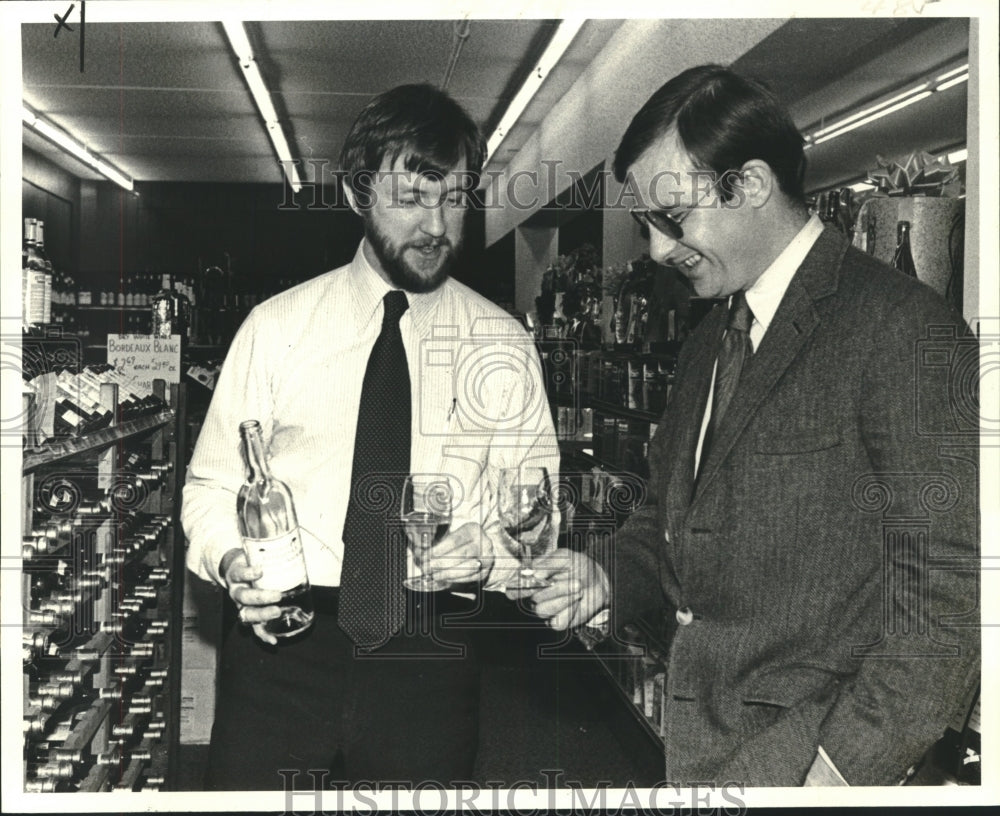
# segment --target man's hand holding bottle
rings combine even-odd
[[[282,597],[282,592],[277,590],[253,588],[252,583],[262,577],[263,573],[260,567],[251,566],[244,551],[234,547],[224,555],[220,563],[220,575],[223,579],[228,592],[238,609],[241,623],[252,626],[255,635],[263,641],[271,645],[277,645],[277,638],[266,630],[265,625],[267,621],[276,619],[282,615],[281,607],[277,605]]]

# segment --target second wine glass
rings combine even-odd
[[[446,477],[433,474],[409,475],[404,484],[400,513],[400,517],[416,565],[421,571],[421,575],[405,578],[403,585],[414,591],[433,592],[447,589],[451,586],[450,582],[434,578],[423,564],[428,550],[448,532],[452,517],[453,491]]]
[[[522,467],[518,468],[505,468],[500,471],[498,490],[498,506],[504,546],[522,563],[519,573],[519,589],[543,588],[551,585],[547,579],[539,578],[533,570],[533,559],[554,549],[558,533],[557,522],[554,517],[555,497],[550,477],[546,467]]]

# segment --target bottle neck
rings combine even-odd
[[[254,423],[254,425],[241,428],[244,444],[245,463],[248,469],[248,483],[258,483],[269,480],[271,476],[264,451],[262,435],[259,424]]]

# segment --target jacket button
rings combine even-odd
[[[670,543],[670,539],[669,532],[665,530],[664,533],[664,538],[665,542],[669,544]]]
[[[676,621],[681,625],[688,625],[694,621],[694,615],[689,607],[684,607],[676,611]]]

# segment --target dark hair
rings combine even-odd
[[[704,65],[691,68],[674,77],[655,92],[633,118],[616,151],[613,167],[616,180],[624,182],[629,167],[658,139],[675,125],[681,141],[697,168],[723,174],[728,170],[738,170],[746,161],[757,159],[767,163],[776,176],[780,189],[790,198],[800,203],[804,202],[803,182],[805,173],[804,141],[785,108],[768,88],[759,82],[745,78],[720,65]]]
[[[366,182],[381,166],[387,156],[391,165],[403,154],[406,170],[444,176],[464,158],[470,177],[468,189],[476,188],[485,156],[486,144],[475,122],[448,94],[429,84],[424,83],[398,86],[375,97],[366,105],[354,123],[346,139],[341,153],[340,164],[352,189],[357,192],[368,186]]]

